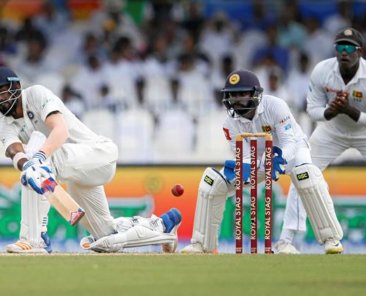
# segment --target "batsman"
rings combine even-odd
[[[116,145],[109,139],[94,133],[71,113],[59,98],[48,89],[40,85],[34,85],[22,90],[19,77],[9,68],[0,66],[0,143],[7,157],[11,158],[15,168],[21,171],[22,195],[22,217],[19,241],[7,246],[7,251],[13,253],[48,253],[52,251],[47,231],[47,215],[50,207],[47,197],[54,189],[58,181],[65,183],[70,195],[81,208],[71,220],[81,218],[80,222],[91,235],[81,240],[82,248],[100,252],[116,252],[126,247],[160,244],[167,253],[175,251],[177,240],[176,232],[182,218],[178,210],[172,209],[160,217],[144,218],[140,217],[115,219],[111,216],[103,185],[111,180],[115,173],[118,150]],[[77,217],[85,212],[85,217]]]
[[[292,199],[288,201],[285,213],[283,230],[279,241],[275,246],[276,253],[296,254],[300,253],[295,246],[284,239],[298,231],[305,231],[304,224],[298,221],[305,218],[307,212],[317,240],[324,248],[326,254],[337,254],[342,252],[343,248],[340,241],[344,235],[336,216],[332,199],[322,173],[312,162],[309,144],[306,136],[297,123],[288,106],[284,100],[274,96],[263,94],[263,90],[257,77],[254,73],[246,70],[237,70],[228,75],[223,90],[223,103],[227,110],[228,115],[223,125],[224,134],[235,154],[235,145],[236,135],[243,133],[269,132],[273,137],[272,180],[277,181],[282,173],[290,176],[301,200]],[[211,253],[217,251],[219,230],[222,221],[226,198],[234,194],[235,171],[235,160],[227,160],[220,171],[208,167],[204,172],[199,185],[191,244],[182,249],[182,253]],[[249,141],[246,137],[243,141],[243,180],[244,186],[250,186],[250,152]],[[264,181],[264,139],[258,139],[258,182]],[[300,204],[302,200],[304,207]]]

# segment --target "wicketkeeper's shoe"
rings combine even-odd
[[[8,253],[27,254],[32,254],[36,253],[41,254],[47,254],[52,252],[52,250],[50,240],[47,233],[45,232],[41,235],[44,242],[39,246],[32,246],[28,241],[24,240],[19,240],[16,242],[12,244],[7,245],[6,250]]]
[[[166,253],[174,253],[176,250],[178,243],[178,237],[177,232],[181,222],[182,218],[180,211],[177,209],[173,208],[159,217],[163,220],[164,229],[164,233],[168,233],[173,235],[174,237],[174,241],[170,243],[165,243],[161,245],[162,251]]]
[[[196,254],[205,253],[201,244],[199,243],[192,243],[188,245],[181,250],[181,253],[188,254]]]
[[[342,245],[339,240],[330,239],[326,241],[324,245],[325,253],[328,254],[341,254],[344,250]]]
[[[274,246],[274,249],[275,253],[280,254],[300,254],[300,253],[296,248],[295,246],[290,243],[283,240],[279,240]]]

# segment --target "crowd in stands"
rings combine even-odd
[[[42,84],[55,92],[76,115],[92,129],[114,139],[120,148],[120,159],[121,163],[204,162],[219,162],[232,156],[221,128],[226,112],[221,103],[220,91],[228,74],[235,69],[244,68],[250,69],[258,75],[266,93],[273,94],[287,101],[306,133],[310,135],[313,129],[313,125],[306,113],[306,94],[310,72],[315,64],[324,59],[334,56],[333,39],[336,31],[346,26],[352,26],[366,34],[365,17],[361,10],[355,10],[354,1],[324,1],[334,3],[334,13],[320,17],[301,9],[300,1],[278,1],[268,10],[268,1],[255,0],[247,1],[251,12],[245,12],[246,18],[234,17],[227,11],[219,10],[207,14],[204,1],[178,1],[158,0],[146,1],[143,20],[139,25],[124,10],[125,1],[103,1],[104,5],[86,20],[75,20],[67,10],[56,9],[51,1],[45,1],[42,12],[18,22],[3,19],[0,23],[0,64],[10,66],[21,78],[23,87],[35,84]]]

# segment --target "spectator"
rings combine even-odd
[[[202,13],[202,4],[198,2],[193,2],[193,1],[188,4],[188,6],[187,13],[185,18],[182,22],[182,27],[186,29],[192,37],[195,44],[199,41],[205,22],[205,19]]]
[[[266,31],[267,39],[267,44],[260,48],[258,48],[253,57],[252,65],[256,67],[264,63],[270,55],[274,60],[281,68],[286,74],[288,69],[289,63],[289,53],[288,49],[279,45],[277,41],[278,35],[278,30],[276,24],[271,24],[273,25],[267,27]]]
[[[212,63],[212,67],[219,67],[220,63],[222,57],[232,52],[234,47],[234,30],[231,24],[224,13],[217,13],[210,21],[207,25],[203,32],[199,43],[199,47],[201,51],[207,54]]]
[[[311,66],[315,65],[315,64],[324,59],[331,57],[333,50],[333,41],[330,34],[322,28],[318,19],[314,17],[308,17],[305,21],[307,32],[307,41],[304,47],[304,51],[309,55],[311,62]]]
[[[42,31],[45,35],[49,43],[58,36],[62,32],[66,29],[68,21],[67,17],[64,11],[61,11],[59,8],[57,11],[52,1],[43,1],[41,13],[35,16],[34,21],[35,26]]]
[[[63,89],[62,90],[61,98],[67,108],[73,113],[80,119],[85,111],[86,110],[86,106],[80,95],[73,90],[70,86],[71,85],[65,85]]]
[[[305,111],[306,107],[306,97],[308,89],[310,70],[310,64],[309,57],[306,53],[302,52],[300,54],[296,64],[291,70],[285,83],[286,87],[289,91],[290,95],[290,99],[289,104],[292,108],[295,114],[295,115]]]
[[[11,60],[12,67],[18,69],[19,74],[27,80],[31,82],[35,82],[37,77],[45,73],[54,71],[53,65],[46,60],[47,42],[43,32],[34,30],[36,31],[31,31],[30,35],[26,37],[25,41],[26,49],[24,57],[20,55],[12,61]]]
[[[81,67],[80,71],[74,76],[71,82],[71,86],[76,92],[80,94],[85,103],[88,110],[94,108],[96,108],[99,104],[99,98],[98,96],[100,88],[105,84],[109,82],[106,76],[106,71],[104,66],[98,57],[93,55],[88,57],[87,64]]]
[[[17,47],[15,42],[14,41],[14,37],[11,31],[8,27],[4,25],[0,25],[0,54],[3,55],[13,55],[17,53]]]
[[[345,0],[338,0],[336,4],[337,10],[337,12],[328,17],[324,20],[323,25],[324,29],[332,36],[337,32],[343,28],[345,28],[351,25],[351,21],[353,17],[353,13],[352,9],[353,1]]]

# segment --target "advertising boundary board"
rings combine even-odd
[[[198,184],[206,165],[119,165],[115,176],[112,181],[105,186],[107,196],[113,216],[132,216],[136,215],[149,216],[153,213],[159,215],[173,207],[177,208],[182,212],[183,220],[179,232],[180,239],[187,240],[191,237]],[[366,185],[363,180],[366,173],[366,167],[361,166],[355,167],[329,167],[324,174],[329,186],[336,207],[336,211],[345,233],[345,238],[358,243],[366,241]],[[20,196],[19,173],[12,166],[0,166],[0,239],[12,239],[17,237],[19,231],[20,209]],[[290,179],[288,176],[282,176],[279,182],[274,184],[273,218],[274,222],[274,241],[279,237]],[[51,236],[58,236],[63,239],[78,238],[86,233],[80,226],[71,227],[51,208],[49,220],[49,232]],[[234,203],[232,198],[228,198],[220,235],[221,240],[231,240],[233,231],[233,219]],[[244,189],[244,235],[249,232],[249,218],[248,211],[249,193]],[[171,188],[176,184],[182,184],[186,190],[182,196],[176,197],[171,192]],[[262,208],[263,188],[258,186],[259,198],[258,206]],[[310,227],[305,236],[305,240],[313,240],[314,236]],[[259,238],[261,238],[261,226],[263,217],[259,216]],[[219,166],[214,166],[219,170]]]

